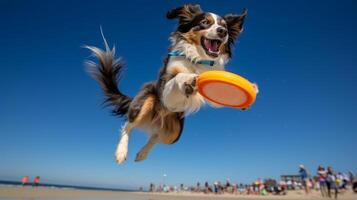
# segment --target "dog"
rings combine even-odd
[[[117,163],[122,164],[127,159],[128,151],[128,142],[133,128],[141,129],[150,134],[148,141],[136,155],[135,161],[140,161],[146,159],[149,153],[156,143],[173,144],[179,140],[184,126],[185,116],[197,111],[207,101],[198,93],[196,84],[198,75],[209,70],[224,70],[224,66],[232,56],[232,47],[243,29],[243,24],[248,12],[245,8],[241,14],[228,14],[223,17],[213,13],[203,11],[199,5],[188,4],[168,11],[166,17],[170,19],[178,19],[177,29],[170,36],[171,45],[167,56],[161,69],[157,80],[144,84],[135,97],[130,97],[122,93],[118,88],[118,81],[124,65],[121,59],[115,58],[115,48],[110,49],[102,33],[105,46],[105,50],[92,46],[86,46],[100,62],[87,61],[88,67],[92,76],[98,81],[106,96],[105,103],[113,108],[112,112],[119,117],[125,117],[126,121],[121,129],[121,136],[115,154]],[[219,106],[211,102],[207,102],[214,106]]]

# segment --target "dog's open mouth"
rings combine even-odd
[[[202,37],[201,40],[201,44],[203,48],[206,52],[206,54],[212,57],[217,57],[219,53],[219,49],[221,44],[222,44],[222,41],[217,39],[207,39],[209,38]]]

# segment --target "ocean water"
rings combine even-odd
[[[46,197],[48,198],[44,197],[37,198],[29,197],[19,198],[2,197],[0,193],[0,200],[155,200],[152,198],[150,198],[143,196],[125,197],[127,196],[121,197]],[[66,191],[71,190],[81,190],[83,189],[87,191],[97,191],[122,192],[126,192],[135,191],[133,190],[116,189],[110,188],[98,188],[94,187],[74,186],[69,185],[47,184],[41,184],[41,186],[36,187],[39,188],[46,188]],[[20,182],[16,181],[4,181],[0,180],[0,187],[5,188],[16,188],[35,189],[30,185],[23,187]],[[3,195],[6,196],[8,195]]]

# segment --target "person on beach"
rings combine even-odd
[[[308,194],[310,193],[310,189],[309,185],[310,187],[309,179],[309,175],[307,171],[304,166],[305,165],[300,165],[299,168],[299,172],[302,183],[302,187],[305,189],[305,193]]]
[[[37,187],[35,186],[39,186],[40,182],[40,176],[36,176],[34,180],[33,185],[33,186]]]
[[[351,185],[352,191],[356,192],[357,194],[357,183],[355,175],[352,171],[349,171],[348,173],[350,185]]]
[[[340,189],[344,189],[346,190],[349,183],[349,178],[346,173],[339,172],[338,175],[340,181],[339,188]]]
[[[289,179],[286,181],[287,189],[290,190],[294,190],[293,185],[293,183],[291,179]]]
[[[234,195],[238,194],[238,189],[239,187],[237,183],[235,185],[234,183],[232,194],[236,194]]]
[[[231,187],[231,184],[229,179],[227,179],[226,182],[225,187],[224,185],[225,190],[224,188],[225,192],[231,193],[233,191]]]
[[[321,193],[322,197],[328,196],[327,195],[327,184],[326,186],[327,171],[325,169],[322,165],[320,165],[317,170],[317,180],[319,184],[319,186]]]
[[[354,173],[351,171],[348,172],[348,173],[350,184],[351,185],[353,185],[355,183],[356,179]]]
[[[196,188],[196,192],[200,192],[201,191],[200,186],[200,182],[197,182]]]
[[[287,187],[287,183],[283,180],[281,179],[279,183],[280,191],[281,193],[285,195],[286,193]]]
[[[216,182],[218,181],[214,182],[214,193],[217,194],[218,194],[218,182]]]
[[[23,186],[27,185],[29,182],[29,176],[26,176],[22,177],[21,181],[22,185]]]
[[[253,194],[254,189],[252,184],[248,184],[250,185],[246,185],[246,191],[247,195]]]
[[[218,194],[222,194],[223,192],[223,187],[220,181],[218,181],[218,185],[217,186],[218,190]]]
[[[338,188],[336,182],[336,176],[334,172],[333,171],[332,167],[328,167],[327,172],[327,176],[326,180],[327,188],[328,197],[332,198],[331,197],[331,190],[334,190],[335,194],[335,199],[337,199],[338,192]]]
[[[152,183],[150,183],[149,190],[149,192],[154,192],[155,191],[154,187],[155,188],[154,184]]]
[[[245,191],[246,193],[246,189],[247,187],[245,184],[245,186],[241,183],[239,186],[239,194],[242,195]]]
[[[185,185],[181,183],[180,186],[180,191],[184,191],[185,190],[184,186]]]
[[[204,193],[208,194],[209,193],[211,192],[210,187],[207,181],[205,183],[205,189]]]

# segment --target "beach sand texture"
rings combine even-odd
[[[0,186],[0,199],[19,199],[23,200],[52,199],[80,199],[103,200],[107,199],[126,200],[182,200],[225,199],[251,200],[254,199],[268,199],[281,200],[279,199],[294,200],[306,199],[309,200],[325,199],[327,198],[322,198],[318,192],[314,192],[310,195],[306,195],[301,192],[297,192],[293,191],[284,196],[274,196],[270,195],[266,196],[244,195],[231,195],[227,194],[223,195],[212,195],[188,193],[158,193],[136,192],[127,192],[105,191],[70,189],[50,188],[40,187],[36,188],[16,186]],[[338,199],[347,200],[357,199],[357,194],[350,192],[346,192],[341,194]]]

